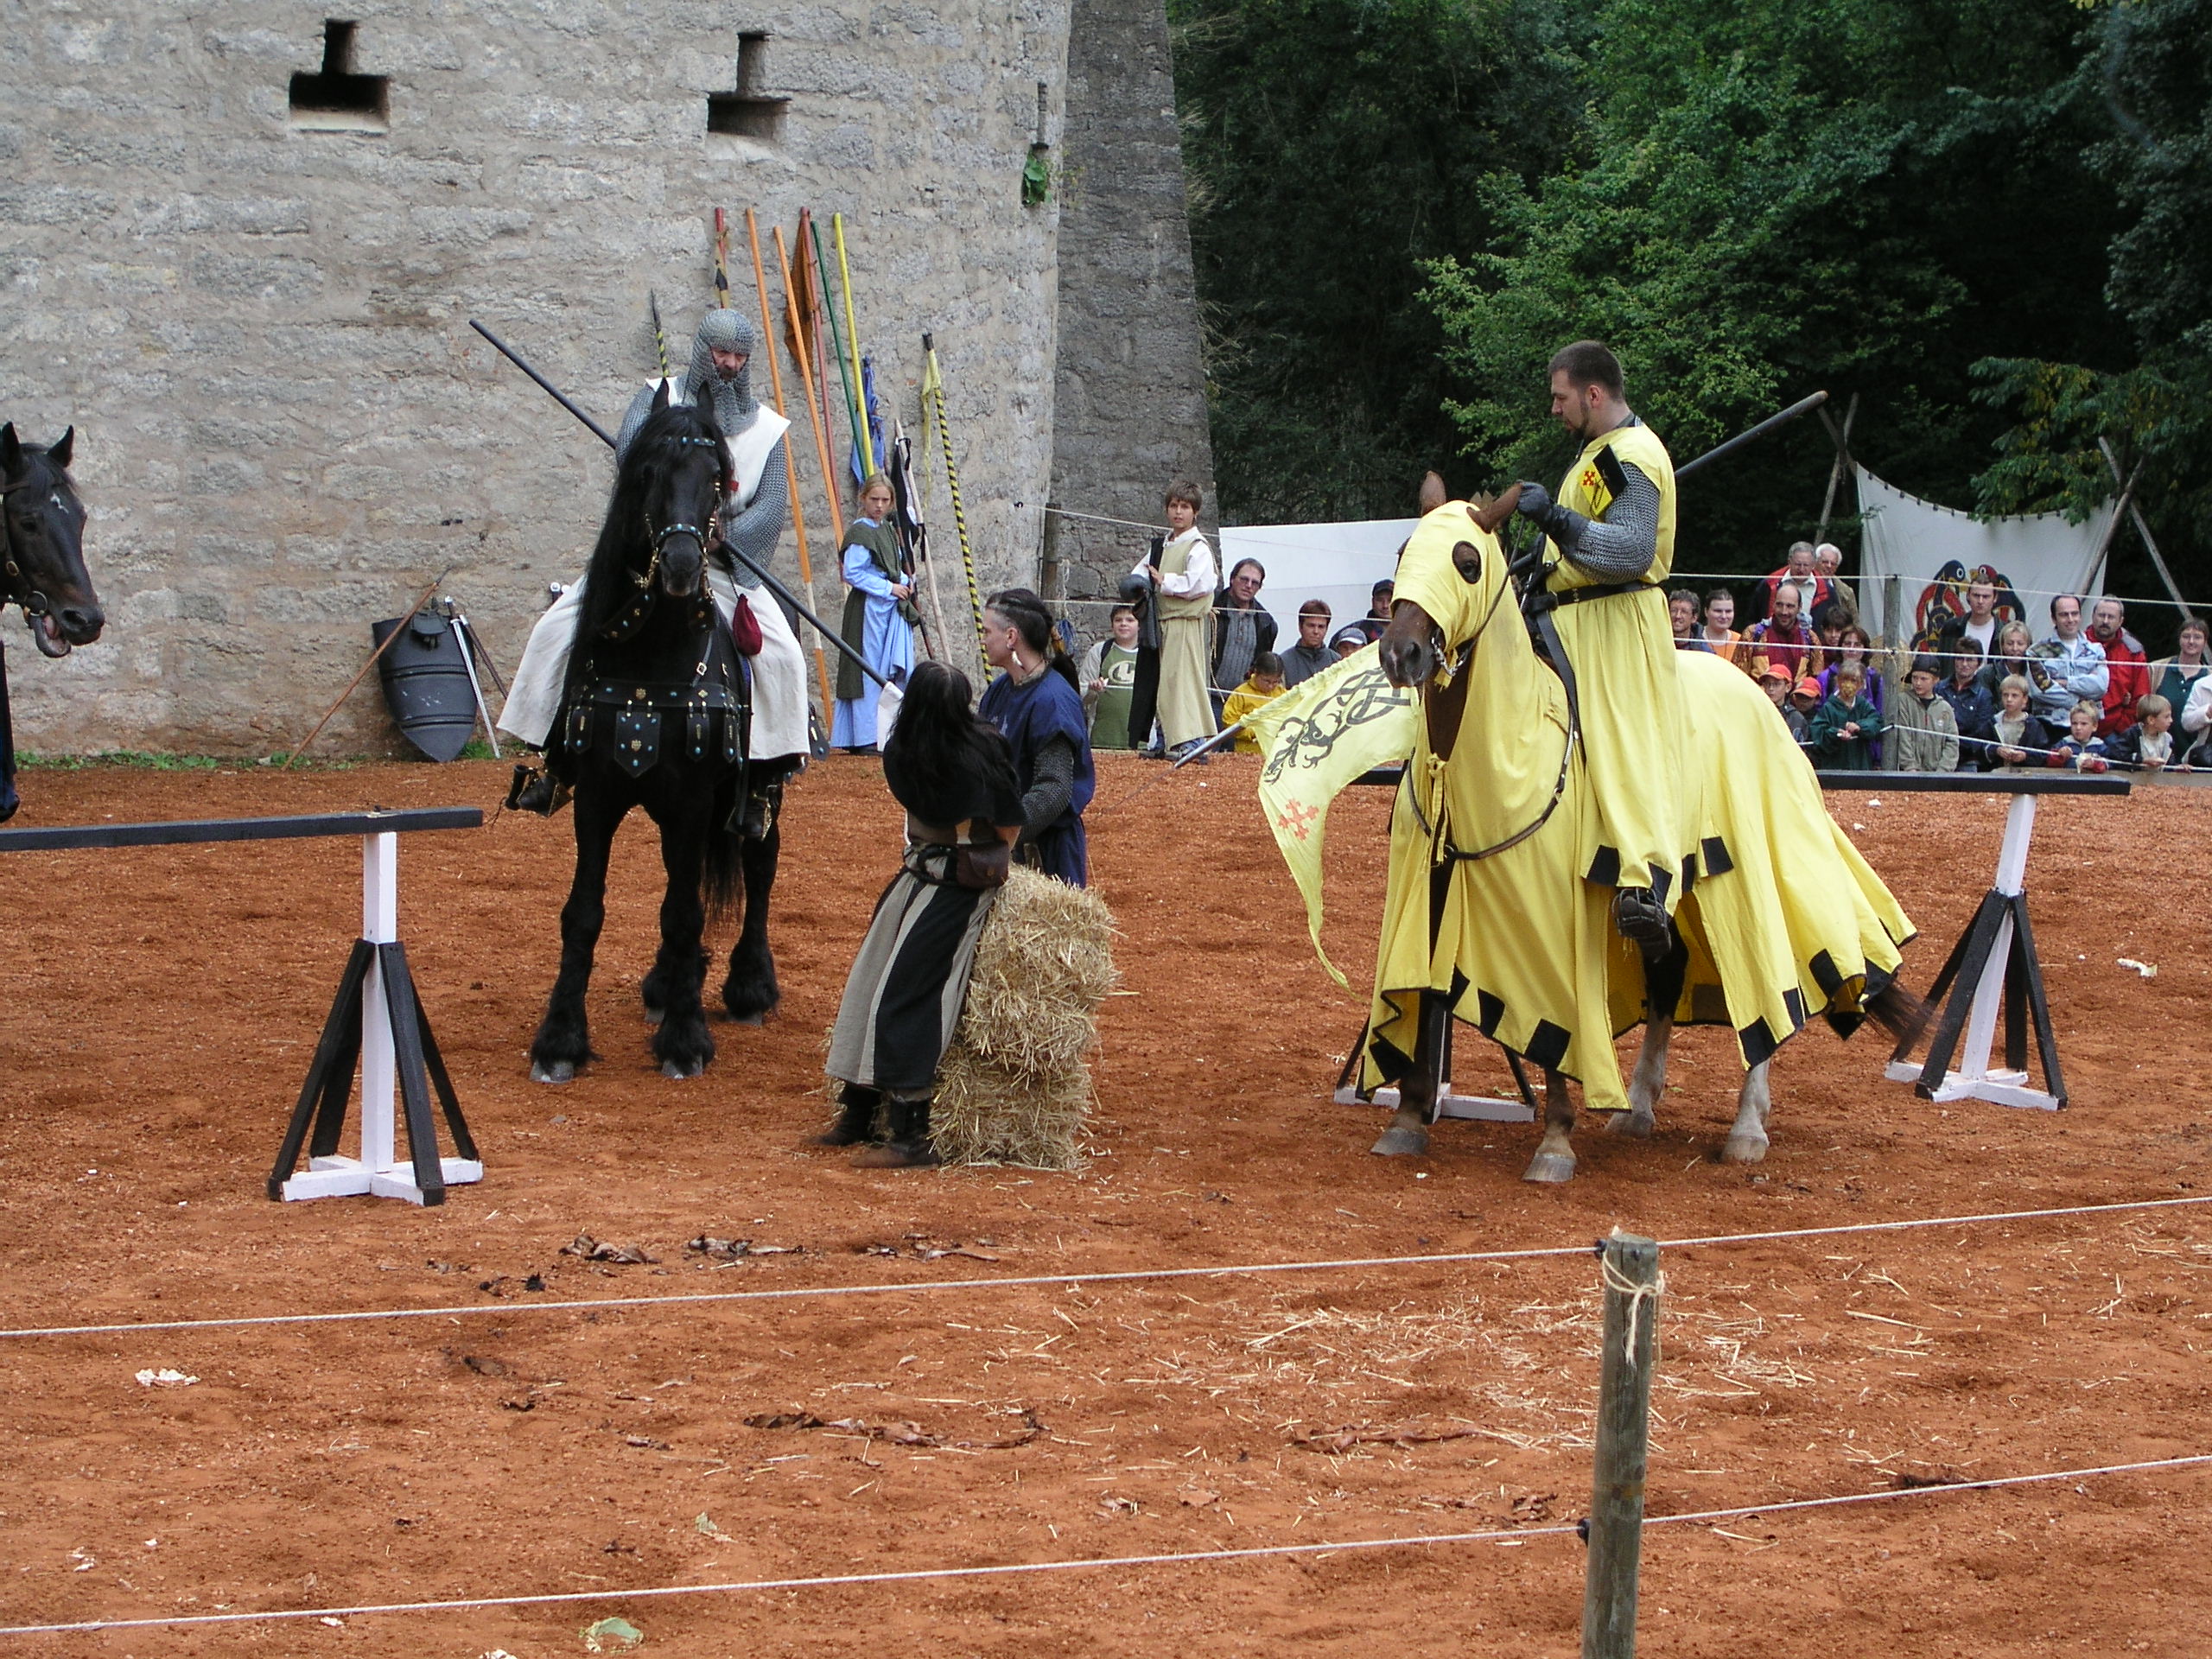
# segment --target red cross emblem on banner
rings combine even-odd
[[[1298,801],[1287,804],[1277,819],[1277,824],[1301,842],[1306,838],[1310,827],[1322,816],[1319,809]]]

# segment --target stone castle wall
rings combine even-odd
[[[322,67],[326,10],[273,0],[219,0],[194,12],[138,0],[92,10],[0,0],[0,416],[41,442],[75,423],[91,562],[111,621],[104,640],[56,664],[16,653],[17,741],[29,750],[162,749],[266,753],[296,742],[365,658],[370,620],[397,613],[442,569],[499,663],[511,670],[549,582],[573,576],[595,533],[612,475],[609,453],[466,327],[480,317],[611,428],[654,364],[646,297],[656,289],[679,357],[709,289],[711,210],[730,209],[733,291],[758,315],[741,210],[758,209],[773,289],[772,225],[793,227],[799,207],[844,211],[861,329],[918,442],[919,335],[933,330],[942,360],[968,520],[987,585],[1033,580],[1053,457],[1059,200],[1024,206],[1020,175],[1034,143],[1061,143],[1069,0],[940,0],[932,4],[751,6],[726,0],[349,2],[353,73],[388,77],[389,130],[301,130],[288,106],[290,77]],[[736,89],[741,35],[766,35],[752,57],[751,94],[790,99],[773,137],[707,131],[708,96]],[[810,429],[795,427],[820,608],[836,614],[835,562]],[[397,743],[378,699],[365,686],[323,738],[327,753],[387,751]],[[931,457],[933,518],[957,632],[966,607],[938,461]],[[1103,168],[1091,171],[1087,201],[1113,200]],[[788,531],[779,569],[797,580]]]
[[[1146,531],[1076,513],[1153,524],[1161,520],[1163,490],[1179,476],[1199,484],[1208,498],[1201,524],[1214,524],[1212,461],[1167,24],[1160,0],[1072,0],[1059,247],[1061,273],[1052,505],[1061,509],[1049,530],[1062,594],[1110,594],[1145,549]],[[1104,607],[1077,605],[1071,609],[1085,639],[1103,632]]]

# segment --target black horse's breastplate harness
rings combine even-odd
[[[724,761],[737,764],[747,751],[751,711],[748,677],[730,636],[703,584],[694,610],[702,643],[694,675],[688,682],[639,682],[601,674],[588,659],[575,677],[565,722],[564,746],[579,756],[596,747],[636,779],[657,765],[677,716],[683,717],[677,737],[695,762],[718,747]],[[634,598],[600,632],[599,639],[615,644],[633,635],[645,618]],[[641,590],[645,612],[652,607],[652,591]]]

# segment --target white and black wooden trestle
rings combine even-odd
[[[1941,1007],[1927,1031],[1928,1053],[1919,1063],[1910,1058],[1923,1034],[1909,1035],[1897,1046],[1884,1072],[1890,1080],[1912,1084],[1921,1097],[1940,1103],[1969,1097],[2013,1107],[2056,1110],[2068,1100],[2047,995],[2029,916],[2024,882],[2037,797],[2046,794],[2125,796],[2133,787],[2128,776],[2055,771],[2044,773],[1934,774],[1821,773],[1823,785],[1896,792],[2002,793],[2012,796],[1995,879],[1929,988],[1927,1001]],[[2000,1012],[2004,1020],[2004,1063],[1991,1065]],[[2031,1033],[2042,1088],[2032,1087],[2029,1068]]]
[[[253,818],[0,830],[0,852],[95,849],[359,836],[363,842],[363,921],[266,1189],[271,1200],[363,1194],[397,1198],[425,1205],[442,1204],[448,1186],[482,1179],[483,1167],[397,935],[397,836],[402,832],[480,827],[480,809],[454,807]],[[361,1078],[360,1153],[350,1157],[338,1151],[357,1066]],[[458,1156],[440,1156],[430,1101],[434,1090]],[[395,1158],[397,1131],[404,1122],[409,1154],[404,1165]],[[303,1148],[309,1167],[295,1173]]]

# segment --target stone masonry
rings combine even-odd
[[[732,292],[759,315],[741,210],[755,207],[781,329],[772,226],[792,232],[800,207],[844,213],[861,332],[919,447],[920,334],[933,331],[943,366],[967,517],[985,587],[1035,580],[1046,489],[1054,478],[1056,329],[1074,315],[1085,361],[1074,383],[1088,399],[1071,429],[1086,447],[1133,446],[1132,457],[1060,454],[1068,489],[1150,474],[1160,435],[1193,429],[1186,380],[1148,403],[1108,367],[1139,303],[1194,310],[1185,247],[1179,283],[1131,284],[1159,256],[1086,234],[1084,257],[1109,279],[1061,296],[1060,194],[1025,206],[1021,171],[1036,143],[1061,154],[1069,0],[799,4],[760,10],[729,0],[359,1],[340,14],[280,0],[221,0],[191,11],[148,1],[0,0],[0,416],[40,442],[75,423],[91,562],[111,619],[104,640],[55,664],[19,647],[12,664],[18,743],[34,751],[147,749],[264,754],[294,744],[366,658],[370,620],[397,613],[441,570],[500,664],[511,669],[550,582],[574,576],[597,530],[612,474],[609,452],[466,327],[480,317],[609,427],[655,368],[646,294],[657,290],[678,363],[710,289],[712,209],[730,210]],[[836,558],[810,427],[794,426],[819,609],[838,611]],[[321,752],[393,752],[397,738],[367,686],[340,711]],[[325,70],[385,80],[353,116],[295,109],[293,78]],[[1135,210],[1126,234],[1184,244],[1159,223],[1165,191],[1105,188],[1116,163],[1093,162],[1090,202]],[[930,456],[931,522],[956,633],[967,610],[939,460]],[[746,130],[708,130],[711,94],[747,96],[758,117]],[[1139,49],[1154,109],[1170,107],[1151,36]],[[1147,7],[1110,0],[1102,27],[1129,28]],[[325,63],[330,23],[352,23],[344,62]],[[779,351],[791,413],[799,415],[791,359]],[[795,543],[786,533],[779,570],[797,584]]]
[[[1212,461],[1167,25],[1160,0],[1072,0],[1059,242],[1058,346],[1052,505],[1074,512],[1152,524],[1162,518],[1162,491],[1179,476],[1199,484],[1207,499],[1202,524],[1214,523]],[[1048,534],[1059,565],[1059,592],[1069,596],[1110,594],[1145,548],[1144,531],[1056,514]],[[1104,607],[1077,604],[1071,609],[1085,639],[1103,632]]]

